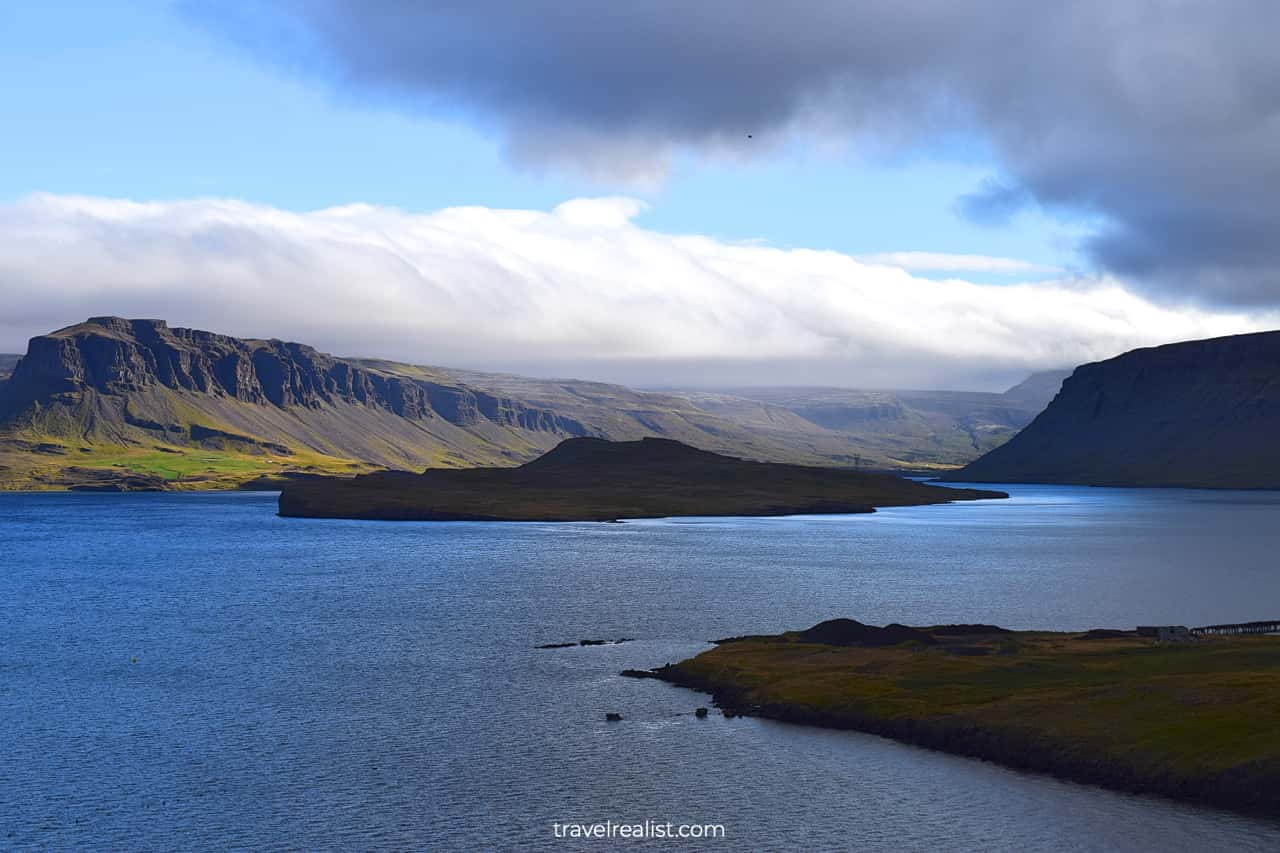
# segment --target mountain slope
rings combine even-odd
[[[1012,440],[945,478],[954,481],[1067,483],[1071,484],[1235,488],[1280,488],[1280,445],[1275,438],[1280,428],[1280,332],[1268,332],[1165,345],[1132,351],[1112,359],[1078,367],[1046,410]]]
[[[0,353],[0,383],[8,378],[14,367],[21,358],[21,356],[14,354],[6,354]]]

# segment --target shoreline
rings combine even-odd
[[[1101,640],[1048,632],[1003,632],[992,643],[1052,643],[1085,645],[1082,667],[1109,664],[1111,658],[1149,659],[1162,674],[1143,682],[1102,685],[1081,677],[1081,687],[1053,682],[1045,693],[1056,708],[1041,718],[1035,694],[1042,687],[1020,676],[1009,681],[1023,686],[994,694],[990,705],[1011,704],[1019,713],[990,713],[982,704],[949,706],[939,694],[971,690],[973,683],[992,680],[979,668],[968,669],[971,659],[989,663],[1002,653],[970,657],[975,637],[952,649],[915,647],[910,640],[900,646],[854,647],[796,640],[799,631],[783,635],[734,638],[685,661],[629,676],[652,678],[709,695],[726,716],[750,716],[782,722],[866,733],[921,747],[1132,794],[1152,795],[1280,821],[1280,754],[1271,743],[1254,743],[1251,728],[1274,729],[1276,711],[1264,718],[1238,709],[1234,727],[1229,715],[1242,706],[1223,701],[1249,681],[1242,674],[1216,695],[1189,695],[1199,663],[1190,657],[1202,652],[1240,652],[1252,658],[1262,649],[1270,661],[1280,663],[1280,638],[1206,639],[1184,659],[1186,674],[1167,674],[1168,657],[1184,652],[1172,644],[1141,644],[1134,639]],[[1242,756],[1219,767],[1196,759],[1200,741],[1185,733],[1199,726],[1223,743],[1217,750]],[[1170,688],[1182,706],[1152,702],[1150,724],[1128,712],[1127,693],[1162,693]],[[1182,726],[1185,734],[1162,749],[1155,746],[1162,731]],[[930,669],[948,674],[940,681],[929,682]],[[997,669],[1016,669],[1019,665],[1000,660]],[[1049,667],[1045,659],[1035,659],[1028,667]],[[1272,685],[1266,697],[1269,702],[1280,685]],[[1225,715],[1210,723],[1195,718]]]

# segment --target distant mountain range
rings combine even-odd
[[[1048,403],[1065,373],[1040,374],[1003,394],[967,392],[863,391],[822,388],[644,392],[606,383],[539,379],[326,355],[302,343],[247,339],[167,326],[163,321],[101,317],[32,339],[25,357],[0,356],[0,488],[211,488],[300,473],[354,473],[384,468],[413,470],[520,464],[569,438],[588,436],[620,441],[659,436],[723,454],[768,461],[894,469],[955,468],[1008,439]]]
[[[1003,393],[897,390],[863,390],[815,387],[743,388],[720,391],[671,391],[703,410],[762,431],[821,428],[823,434],[840,436],[860,454],[864,463],[880,468],[929,470],[956,467],[1007,441],[1049,403],[1070,371],[1041,372]],[[849,464],[849,451],[830,455],[834,462]]]
[[[1184,486],[1226,488],[1280,488],[1280,332],[1265,332],[1137,349],[1112,359],[1078,367],[1046,410],[1016,437],[945,479],[981,482],[1033,482],[1125,486]]]

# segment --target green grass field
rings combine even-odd
[[[296,451],[289,454],[243,453],[238,451],[167,445],[131,446],[97,443],[67,444],[54,440],[43,440],[40,444],[61,450],[40,452],[20,451],[0,455],[0,467],[6,467],[5,487],[36,490],[68,488],[76,483],[79,471],[105,471],[158,477],[174,490],[233,488],[256,477],[297,471],[345,475],[375,470],[376,466],[308,451]]]

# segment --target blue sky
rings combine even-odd
[[[816,3],[800,16],[769,0],[662,0],[616,7],[585,0],[535,0],[452,3],[405,0],[221,0],[52,2],[0,5],[0,135],[0,353],[21,351],[29,337],[100,314],[147,317],[238,335],[298,339],[334,353],[647,385],[826,384],[859,387],[1002,388],[1034,370],[1067,367],[1141,346],[1280,326],[1274,272],[1275,145],[1259,144],[1280,132],[1274,49],[1255,22],[1193,6],[1150,25],[1099,0],[1069,0],[1048,12],[998,0],[970,0],[966,8],[920,3]],[[997,185],[1025,203],[1008,221],[982,224],[959,213],[960,201]]]
[[[955,201],[997,170],[978,154],[961,161],[920,154],[888,161],[792,145],[754,160],[733,162],[707,155],[682,154],[661,186],[641,188],[511,165],[483,120],[458,112],[435,116],[399,112],[390,104],[326,90],[283,68],[269,67],[212,34],[165,2],[9,3],[0,15],[0,72],[5,80],[5,156],[0,166],[0,195],[8,201],[36,191],[153,200],[212,197],[244,199],[296,211],[360,202],[424,211],[455,205],[547,209],[571,197],[624,193],[645,199],[650,206],[636,221],[656,230],[861,253],[920,251],[1005,256],[1051,267],[1074,263],[1071,229],[1033,211],[997,227],[972,223],[956,212]]]

